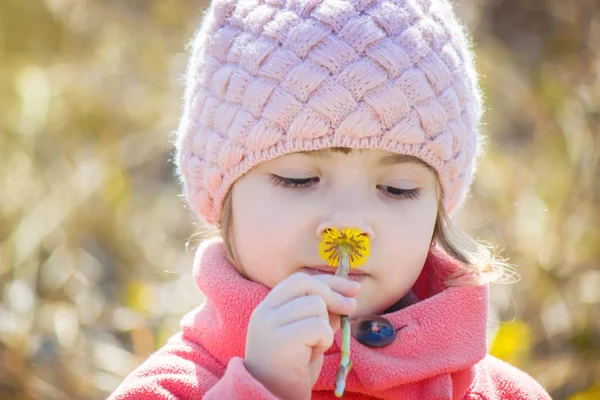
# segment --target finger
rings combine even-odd
[[[339,314],[335,314],[329,313],[328,317],[330,326],[335,334],[336,331],[337,333],[337,330],[341,329],[341,317]]]
[[[332,296],[331,290],[327,284],[321,280],[312,277],[302,272],[298,272],[290,276],[282,281],[272,289],[263,302],[263,306],[267,308],[277,308],[290,301],[301,296],[312,295],[318,295],[322,297],[326,300]]]
[[[312,318],[304,319],[282,327],[277,331],[291,343],[300,343],[313,349],[311,359],[323,353],[333,345],[334,334],[329,324],[329,320],[318,317]]]
[[[361,288],[360,283],[338,276],[327,274],[322,274],[318,275],[312,276],[313,279],[319,280],[325,283],[334,291],[343,295],[347,297],[355,297],[359,293]]]
[[[275,325],[278,326],[284,326],[291,323],[305,319],[316,317],[319,317],[327,320],[329,315],[325,301],[321,296],[315,295],[310,295],[297,298],[290,301],[277,309],[273,310]]]
[[[276,320],[278,315],[287,313],[294,316],[298,310],[294,310],[293,306],[287,306],[291,303],[304,305],[303,314],[293,319],[296,320],[312,316],[320,316],[325,317],[327,311],[337,314],[350,314],[354,312],[356,308],[356,300],[353,298],[346,297],[332,290],[325,284],[311,277],[313,286],[308,286],[307,289],[300,293],[294,298],[281,306],[274,309],[277,314],[274,317]],[[305,300],[295,303],[295,301],[308,297],[313,296],[320,297],[324,303],[324,307],[319,310],[314,309],[312,314],[308,308]],[[311,303],[310,305],[317,307],[319,303]],[[308,302],[317,301],[316,298]],[[279,310],[284,307],[284,311]]]
[[[329,320],[330,326],[334,333],[341,328],[341,315],[329,312],[323,299],[319,296],[307,296],[295,299],[274,310],[273,327],[282,326],[304,319],[315,317],[320,317]]]
[[[322,353],[321,355],[311,357],[311,360],[308,366],[309,374],[310,374],[311,388],[314,387],[314,386],[318,379],[320,375],[324,361],[324,357]]]

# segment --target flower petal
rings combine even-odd
[[[325,231],[321,242],[318,249],[320,257],[332,267],[339,267],[340,257],[342,253],[346,253],[349,257],[350,263],[350,268],[357,268],[363,265],[370,254],[370,242],[369,237],[356,228],[345,228],[340,231],[336,228],[330,228]]]

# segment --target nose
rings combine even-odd
[[[374,231],[372,226],[368,220],[365,211],[354,210],[340,206],[324,217],[317,227],[316,234],[320,241],[326,230],[333,228],[343,229],[348,228],[357,228],[365,235],[369,237],[370,241],[374,241]]]

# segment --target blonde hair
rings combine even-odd
[[[474,239],[457,227],[446,212],[443,206],[443,198],[441,194],[438,203],[438,210],[431,242],[436,245],[452,258],[458,261],[464,268],[446,278],[445,283],[447,287],[471,285],[511,280],[516,274],[513,267],[508,264],[506,260],[491,253],[492,246],[483,242]],[[229,260],[245,276],[242,266],[237,263],[232,244],[231,222],[232,214],[231,189],[225,199],[220,227],[211,227],[206,230],[197,232],[190,237],[190,241],[200,241],[208,238],[221,237],[226,255]]]

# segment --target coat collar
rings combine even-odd
[[[362,345],[352,337],[351,347],[352,369],[348,377],[346,392],[360,392],[382,398],[428,398],[445,399],[462,398],[473,380],[473,366],[486,355],[487,285],[444,288],[443,279],[461,267],[440,250],[432,249],[426,261],[422,272],[413,289],[420,301],[407,307],[383,315],[397,328],[397,337],[393,343],[383,348],[373,348]],[[194,261],[194,275],[198,286],[205,296],[205,303],[184,317],[182,324],[184,337],[202,346],[225,366],[232,357],[244,357],[247,326],[252,312],[270,291],[266,286],[248,280],[240,275],[226,258],[221,241],[211,241],[202,246],[196,254]],[[341,343],[341,331],[337,331],[332,347],[325,354],[322,372],[313,390],[332,391],[335,374],[339,364]]]

